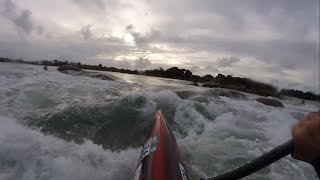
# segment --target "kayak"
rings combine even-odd
[[[160,110],[158,110],[153,125],[149,131],[148,135],[145,142],[134,174],[133,180],[189,180],[184,164],[181,160],[179,150],[177,145],[176,140],[169,125],[164,118]]]

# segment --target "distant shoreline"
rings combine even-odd
[[[148,76],[165,78],[172,79],[176,79],[190,81],[196,86],[198,86],[198,83],[203,83],[203,87],[216,88],[216,87],[229,89],[265,96],[281,97],[281,95],[289,96],[298,98],[302,99],[320,101],[320,95],[317,95],[311,92],[304,92],[299,90],[291,89],[283,89],[278,91],[276,87],[272,85],[252,80],[248,78],[233,77],[230,75],[217,74],[219,75],[215,77],[209,74],[202,76],[194,75],[190,70],[184,69],[180,69],[176,67],[172,67],[166,70],[162,68],[142,71],[125,69],[119,69],[114,67],[110,67],[102,66],[102,64],[96,65],[90,65],[79,63],[71,63],[73,62],[55,60],[51,61],[46,60],[38,61],[27,61],[19,59],[13,59],[0,57],[0,62],[17,63],[34,65],[49,66],[54,66],[58,67],[65,66],[72,66],[81,69],[115,72],[131,74]]]

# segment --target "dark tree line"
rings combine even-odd
[[[316,95],[311,92],[307,91],[309,92],[304,92],[299,90],[289,89],[282,89],[280,92],[281,96],[282,95],[290,96],[302,99],[311,100],[316,100],[320,101],[320,95]]]
[[[210,81],[203,84],[203,86],[208,87],[217,87],[230,89],[256,94],[263,96],[271,96],[278,97],[279,93],[277,92],[277,88],[269,84],[264,83],[255,81],[248,78],[234,77],[230,75],[226,76],[222,74],[218,74],[217,77],[212,77],[210,74],[203,77],[207,79],[211,79]]]
[[[161,77],[170,78],[186,80],[190,80],[190,79],[192,76],[192,72],[189,70],[184,69],[180,69],[176,67],[172,67],[166,70],[165,70],[162,68],[151,70],[147,70],[143,73],[146,75],[151,76]]]

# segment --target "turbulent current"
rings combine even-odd
[[[95,77],[66,74],[58,72],[55,67],[51,67],[46,71],[40,66],[0,63],[0,180],[16,180],[20,179],[31,180],[37,179],[46,180],[110,180],[128,180],[132,177],[142,146],[157,110],[161,109],[176,137],[182,158],[187,166],[187,170],[192,180],[216,175],[234,168],[266,152],[276,146],[285,142],[290,139],[290,127],[306,114],[319,109],[319,104],[307,101],[305,106],[299,106],[299,99],[288,98],[283,100],[285,108],[268,107],[253,100],[258,96],[250,94],[237,93],[222,89],[211,89],[191,86],[189,82],[184,81],[115,73],[97,72],[113,78],[114,80],[103,80]],[[311,165],[294,160],[289,156],[245,179],[317,179]]]

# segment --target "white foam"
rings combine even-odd
[[[178,107],[175,120],[181,124],[182,119],[186,120],[184,114],[192,114],[187,124],[186,128],[194,130],[198,128],[200,122],[204,125],[205,129],[204,133],[197,135],[191,133],[186,137],[182,138],[178,138],[178,143],[184,157],[191,166],[199,167],[202,171],[197,174],[205,174],[209,177],[232,169],[256,157],[285,142],[291,138],[290,131],[291,125],[298,122],[287,109],[275,108],[262,105],[253,101],[246,101],[232,100],[226,97],[220,97],[220,102],[217,103],[213,101],[208,104],[203,104],[208,111],[212,111],[217,116],[214,121],[204,119],[202,115],[189,108],[189,102],[183,102],[187,105],[181,105]],[[290,157],[286,158],[255,174],[247,179],[255,179],[260,178],[267,179],[312,179],[317,177],[310,165],[294,160]]]
[[[23,127],[16,123],[14,119],[0,116],[0,142],[1,146],[0,151],[0,179],[6,180],[19,179],[31,180],[38,179],[64,179],[68,180],[73,179],[81,180],[94,179],[129,179],[133,173],[139,154],[140,149],[129,149],[116,152],[112,152],[108,150],[103,150],[101,146],[96,145],[87,140],[84,144],[79,145],[71,142],[67,142],[50,136],[46,136],[41,133]]]

